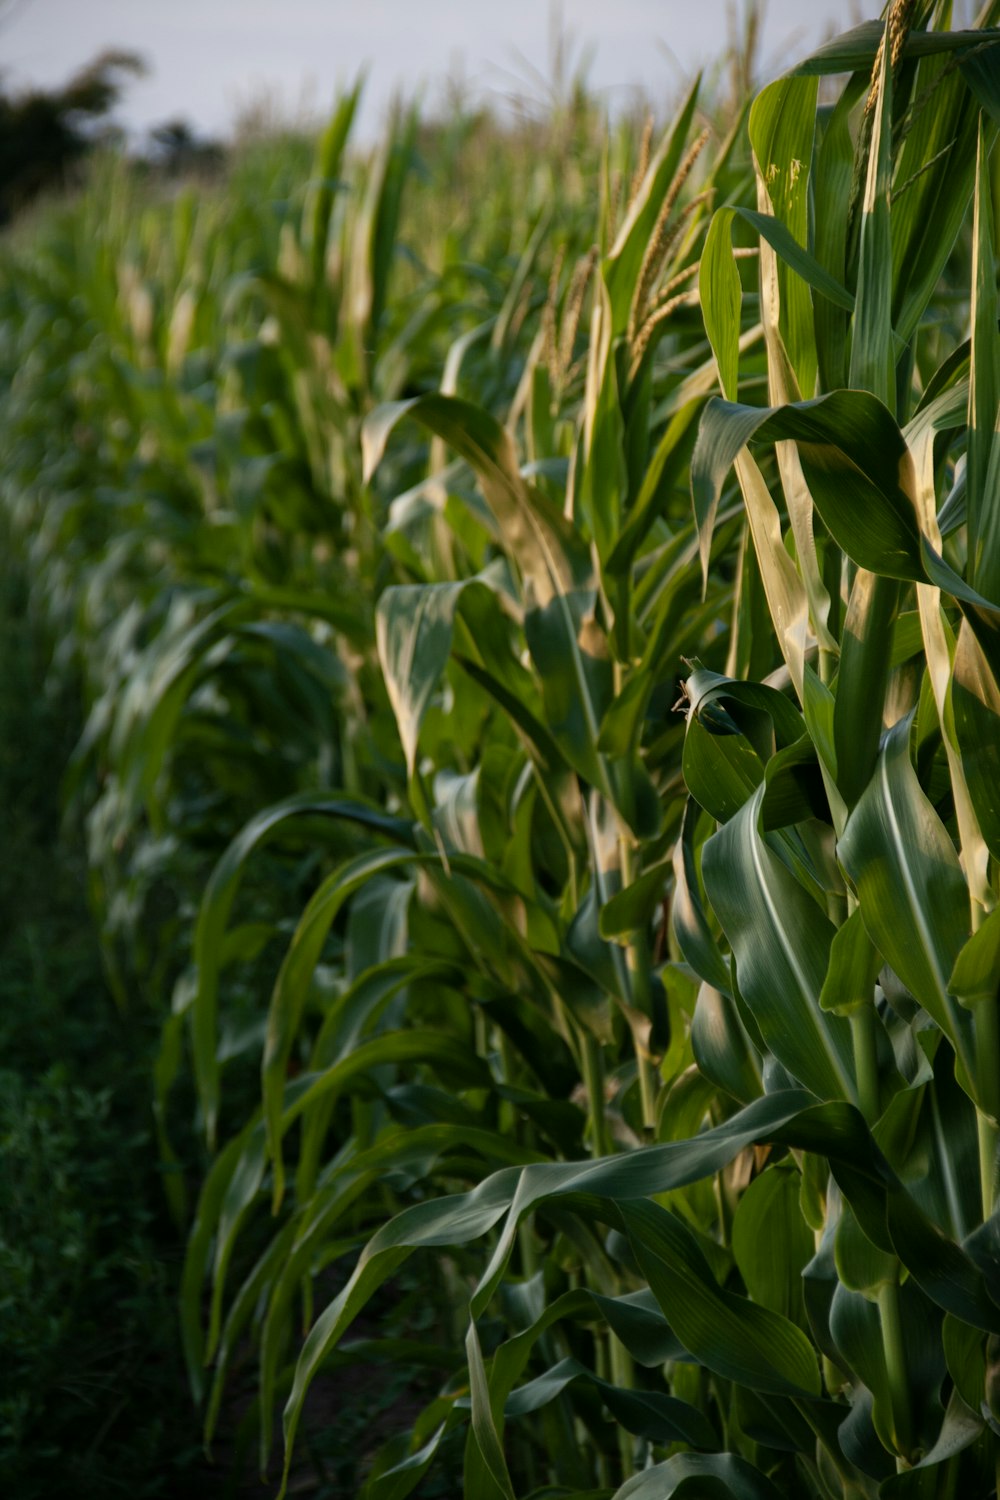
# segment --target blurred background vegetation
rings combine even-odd
[[[25,1500],[65,1496],[260,1493],[252,1455],[256,1435],[250,1371],[225,1403],[212,1467],[206,1462],[181,1358],[176,1304],[190,1196],[205,1168],[183,1079],[176,1083],[167,1181],[149,1101],[164,1012],[186,961],[192,914],[215,859],[260,800],[251,757],[217,729],[177,748],[168,821],[190,816],[195,839],[184,848],[122,806],[100,742],[125,674],[157,632],[178,634],[225,571],[243,566],[260,587],[314,574],[315,560],[284,553],[297,527],[321,560],[327,516],[309,515],[334,477],[321,480],[291,373],[248,339],[283,310],[268,305],[268,275],[294,262],[294,239],[316,193],[313,137],[260,113],[227,149],[169,121],[131,154],[112,121],[114,105],[144,64],[131,53],[103,54],[61,89],[0,95],[0,590],[0,1352],[0,1490]],[[544,219],[571,252],[585,250],[604,143],[604,111],[566,50],[555,57],[551,90],[502,121],[455,89],[440,120],[411,120],[400,139],[410,184],[394,259],[393,337],[419,324],[404,361],[409,389],[432,387],[454,338],[506,304],[512,354],[525,349],[525,318],[545,301],[553,255],[532,233]],[[429,1396],[426,1368],[365,1362],[362,1349],[323,1380],[297,1468],[299,1483],[318,1495],[354,1495],[378,1448]],[[297,742],[265,746],[270,796],[331,780],[329,711],[347,683],[308,677]],[[375,1307],[382,1334],[426,1344],[452,1316],[446,1290],[402,1275]],[[266,862],[259,882],[284,882],[290,910],[309,891],[315,860]],[[249,528],[203,514],[204,493],[218,484],[253,519]],[[462,1446],[447,1443],[423,1494],[453,1494]],[[480,361],[495,397],[512,395],[516,361]],[[242,975],[250,1029],[266,964]],[[171,559],[184,554],[193,586],[186,599]],[[211,783],[219,756],[231,758],[223,792]]]

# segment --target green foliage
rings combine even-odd
[[[110,1012],[97,943],[85,900],[86,867],[79,838],[60,830],[57,786],[79,722],[72,682],[45,685],[46,635],[28,607],[27,575],[3,521],[4,548],[0,567],[0,620],[4,666],[0,681],[0,972],[0,1341],[4,1362],[0,1416],[0,1482],[5,1492],[34,1498],[125,1490],[141,1497],[165,1494],[175,1482],[197,1495],[201,1463],[180,1388],[181,1363],[170,1282],[178,1243],[164,1220],[148,1107],[149,1069],[156,1034],[146,1025],[123,1024]]]
[[[71,1083],[66,1066],[57,1066],[35,1080],[6,1069],[2,1077],[3,1116],[0,1122],[0,1193],[4,1221],[0,1252],[4,1291],[0,1331],[5,1360],[4,1400],[0,1409],[0,1470],[15,1493],[52,1496],[130,1478],[136,1494],[162,1493],[156,1474],[180,1428],[180,1405],[174,1392],[178,1372],[165,1273],[156,1256],[151,1207],[135,1203],[136,1179],[145,1168],[152,1142],[124,1135],[126,1117],[113,1111],[111,1092]],[[197,1459],[194,1446],[188,1442],[188,1467]],[[166,1391],[169,1407],[157,1411]]]
[[[992,5],[968,35],[949,32],[950,6],[894,2],[885,19],[826,47],[710,136],[696,83],[659,141],[575,120],[579,157],[602,183],[598,204],[555,150],[522,179],[515,150],[475,214],[445,185],[420,218],[420,125],[398,116],[366,163],[348,151],[357,93],[345,96],[321,141],[305,201],[247,210],[240,235],[192,202],[141,217],[98,226],[83,258],[58,238],[30,293],[65,307],[67,255],[102,335],[39,322],[11,289],[13,474],[27,475],[40,446],[30,415],[39,386],[97,448],[71,486],[50,459],[7,507],[33,541],[52,619],[75,628],[91,715],[75,759],[74,795],[90,809],[91,884],[109,972],[124,1010],[142,990],[164,1020],[154,1093],[161,1160],[173,1166],[182,1086],[190,1077],[209,1163],[192,1213],[174,1171],[171,1208],[189,1230],[180,1302],[189,1379],[211,1440],[244,1349],[254,1349],[261,1469],[283,1404],[286,1484],[297,1444],[315,1448],[308,1400],[349,1355],[348,1338],[408,1274],[435,1291],[430,1336],[414,1340],[384,1318],[365,1345],[419,1370],[420,1407],[353,1481],[368,1500],[425,1492],[462,1445],[465,1495],[896,1497],[996,1492],[997,1201],[1000,1086],[996,919],[1000,640],[992,500],[997,467],[996,274],[993,161],[1000,38]],[[819,107],[816,75],[847,70],[837,102]],[[47,340],[73,346],[56,373]]]

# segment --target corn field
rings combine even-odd
[[[461,1493],[468,1500],[977,1500],[996,1494],[1000,1464],[1000,295],[998,291],[1000,4],[989,0],[971,30],[954,30],[949,0],[898,0],[732,109],[694,81],[670,123],[605,122],[576,94],[541,128],[500,132],[483,119],[432,126],[400,109],[370,151],[353,142],[360,86],[343,94],[310,160],[288,145],[246,153],[221,191],[154,194],[109,163],[83,194],[8,235],[0,253],[0,511],[32,578],[32,607],[58,644],[50,671],[78,671],[85,724],[64,780],[65,817],[86,823],[88,896],[109,989],[127,1025],[154,1017],[160,1039],[148,1086],[162,1186],[184,1255],[178,1310],[195,1433],[211,1451],[238,1387],[264,1495],[320,1488],[306,1457],[317,1432],[340,1419],[357,1365],[415,1372],[351,1491],[364,1500]],[[421,1316],[392,1314],[406,1287]]]

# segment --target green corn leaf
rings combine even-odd
[[[820,398],[779,408],[753,408],[711,399],[705,409],[692,462],[692,490],[700,537],[710,533],[726,473],[750,439],[798,442],[804,475],[817,509],[836,542],[861,566],[893,578],[924,581],[925,573],[915,507],[915,481],[906,443],[890,413],[878,399],[862,391],[839,391]]]
[[[944,593],[952,596],[963,614],[996,680],[1000,675],[1000,607],[969,586],[963,579],[924,537],[921,542],[921,553],[927,579]]]
[[[685,1352],[666,1321],[651,1291],[644,1287],[641,1291],[612,1298],[596,1293],[588,1293],[591,1301],[636,1362],[647,1368],[659,1367],[668,1360],[682,1358]]]
[[[682,159],[698,100],[700,79],[696,78],[687,93],[668,131],[653,156],[608,255],[604,273],[610,299],[612,316],[611,334],[615,339],[626,332],[634,291],[657,218]]]
[[[386,1445],[373,1462],[368,1480],[358,1500],[401,1500],[415,1489],[429,1470],[443,1441],[456,1424],[459,1417],[455,1407],[451,1406],[445,1418],[422,1446],[402,1459],[386,1467],[385,1454],[390,1445]],[[439,1409],[443,1402],[431,1403],[436,1415],[441,1415]],[[399,1448],[392,1448],[393,1457]]]
[[[697,802],[718,821],[726,822],[740,809],[763,780],[764,766],[750,742],[733,727],[729,733],[709,730],[700,718],[692,713],[685,739],[683,766],[686,787]]]
[[[800,1210],[798,1175],[781,1166],[770,1166],[750,1183],[740,1199],[733,1222],[732,1243],[734,1257],[748,1292],[754,1301],[804,1329],[806,1325],[801,1274],[815,1252],[814,1238]]]
[[[894,628],[890,668],[896,668],[919,654],[923,641],[921,618],[918,610],[906,610],[897,615]]]
[[[799,741],[804,731],[803,719],[787,696],[768,685],[735,680],[706,670],[694,662],[693,668],[683,687],[690,704],[690,713],[710,724],[716,722],[721,733],[731,733],[735,725],[752,743],[759,756],[764,760]]]
[[[891,1472],[891,1464],[885,1465],[881,1453],[893,1451],[893,1433],[890,1391],[878,1311],[876,1304],[838,1282],[834,1291],[830,1311],[830,1329],[838,1361],[853,1372],[861,1388],[855,1395],[855,1402],[865,1401],[861,1411],[855,1410],[854,1431],[845,1434],[844,1448],[855,1463],[863,1463],[866,1470],[874,1469],[881,1475]],[[866,1416],[873,1427],[874,1451],[870,1456],[864,1453],[865,1442],[858,1419]]]
[[[859,567],[852,586],[843,629],[833,725],[837,787],[848,809],[854,805],[870,780],[876,764],[899,599],[898,582]]]
[[[307,1390],[320,1365],[378,1287],[407,1259],[416,1245],[438,1243],[441,1232],[449,1236],[448,1210],[462,1204],[462,1233],[473,1235],[485,1232],[505,1214],[511,1178],[502,1173],[468,1195],[468,1208],[464,1208],[464,1200],[440,1199],[417,1205],[391,1221],[370,1241],[347,1286],[316,1321],[298,1356],[293,1384],[284,1413],[285,1459],[282,1494],[286,1487],[292,1447]]]
[[[116,704],[109,739],[109,750],[119,764],[121,780],[136,801],[144,801],[154,823],[160,819],[154,790],[185,703],[199,674],[204,672],[208,661],[229,651],[227,632],[247,616],[248,606],[243,599],[227,599],[192,625],[186,625],[187,614],[178,608],[178,628],[165,628],[149,647]]]
[[[814,148],[816,81],[794,77],[781,80],[760,93],[751,110],[749,126],[757,184],[758,208],[770,210],[805,256],[809,232],[810,175]],[[767,353],[768,400],[775,406],[815,393],[818,355],[809,285],[792,268],[786,255],[779,253],[764,233],[759,240],[760,309]],[[800,574],[808,602],[811,627],[823,649],[836,648],[827,626],[831,605],[828,591],[821,575],[814,535],[813,502],[803,476],[799,453],[781,442],[775,452]],[[803,689],[797,662],[793,680],[798,691]]]
[[[813,151],[817,86],[815,80],[802,76],[782,78],[761,91],[751,107],[748,125],[757,178],[758,208],[784,226],[792,242],[805,249],[808,238],[809,180]],[[785,257],[776,255],[769,236],[761,244],[760,275],[762,321],[768,346],[769,388],[772,400],[787,400],[814,393],[817,369],[812,307],[808,285],[793,271]]]
[[[614,939],[645,928],[658,906],[663,902],[666,883],[672,870],[672,861],[663,861],[643,871],[631,884],[616,893],[601,909],[599,916],[599,929],[602,939]]]
[[[258,1120],[251,1120],[241,1133],[228,1142],[213,1163],[203,1183],[195,1218],[188,1239],[179,1295],[182,1341],[190,1386],[196,1401],[200,1401],[204,1383],[203,1367],[205,1343],[202,1327],[202,1293],[216,1227],[229,1184],[247,1145],[259,1127]]]
[[[500,423],[483,409],[458,398],[434,393],[378,408],[364,424],[363,445],[366,477],[370,478],[381,459],[392,431],[405,416],[419,421],[456,451],[475,471],[510,552],[524,578],[531,581],[536,607],[545,607],[553,598],[566,594],[589,573],[589,564],[579,539],[574,536],[559,513],[523,479],[515,457],[512,440]]]
[[[591,1163],[550,1163],[499,1172],[468,1194],[415,1204],[379,1230],[366,1247],[349,1283],[318,1319],[301,1351],[285,1415],[286,1465],[307,1389],[316,1370],[376,1289],[417,1247],[464,1243],[482,1236],[506,1216],[506,1224],[470,1305],[473,1317],[480,1316],[502,1277],[522,1218],[543,1200],[560,1197],[594,1206],[597,1199],[608,1199],[607,1217],[636,1209],[636,1200],[673,1190],[718,1171],[750,1143],[776,1140],[828,1155],[866,1233],[884,1239],[887,1206],[891,1207],[895,1246],[911,1273],[961,1311],[956,1315],[1000,1321],[1000,1308],[992,1305],[972,1260],[932,1228],[901,1186],[894,1183],[856,1110],[843,1104],[816,1105],[804,1091],[792,1090],[758,1099],[732,1119],[692,1140],[670,1143]],[[805,1377],[806,1340],[800,1335],[787,1346],[787,1371],[771,1379],[794,1383]],[[779,1362],[786,1358],[784,1337],[775,1347]],[[484,1377],[483,1400],[489,1399]]]
[[[983,840],[995,858],[1000,857],[1000,712],[1000,695],[995,666],[987,658],[970,622],[967,617],[961,624],[954,656],[950,698],[956,740],[969,796]]]
[[[700,1073],[743,1104],[760,1095],[762,1088],[760,1055],[744,1025],[737,1005],[733,998],[704,983],[700,988],[690,1031],[691,1048]]]
[[[831,948],[830,963],[820,996],[820,1004],[823,1009],[847,1016],[864,1007],[874,1005],[874,989],[882,959],[868,935],[860,909],[856,907],[847,920],[835,933]]]
[[[376,612],[376,638],[382,667],[404,750],[408,775],[412,778],[415,772],[417,748],[420,727],[445,668],[451,651],[453,619],[464,585],[457,583],[397,586],[387,589],[380,597]]]
[[[282,1127],[287,1128],[316,1101],[333,1092],[339,1092],[358,1076],[383,1065],[414,1061],[430,1063],[441,1069],[452,1079],[462,1079],[466,1087],[487,1087],[491,1080],[483,1060],[470,1053],[467,1043],[461,1038],[427,1029],[414,1029],[388,1032],[359,1045],[346,1057],[320,1072],[303,1074],[296,1079],[295,1097],[282,1113]]]
[[[781,261],[797,274],[801,280],[837,308],[852,313],[855,308],[855,298],[792,233],[786,220],[742,207],[718,210],[716,217],[728,215],[740,219],[757,232],[773,249]],[[725,390],[728,399],[736,399]]]
[[[612,576],[623,575],[632,564],[640,548],[660,514],[664,511],[675,486],[680,485],[696,436],[696,421],[704,401],[715,389],[719,377],[715,355],[684,379],[666,404],[667,426],[653,453],[638,491],[631,503],[618,540],[605,565],[605,572]],[[759,341],[761,331],[759,326],[741,335],[736,327],[735,356]],[[710,315],[706,306],[706,321]]]
[[[641,1429],[652,1423],[662,1433],[665,1424],[693,1446],[713,1448],[718,1440],[707,1418],[687,1403],[657,1393],[624,1391],[594,1378],[594,1373],[574,1360],[562,1361],[519,1392],[513,1410],[510,1396],[533,1352],[552,1327],[567,1318],[592,1318],[596,1308],[607,1319],[634,1356],[646,1365],[662,1363],[664,1348],[675,1354],[681,1350],[650,1293],[614,1298],[578,1289],[552,1299],[530,1325],[502,1344],[491,1357],[488,1370],[489,1406],[475,1412],[481,1427],[492,1427],[494,1436],[482,1447],[477,1443],[466,1450],[465,1489],[486,1495],[503,1488],[504,1476],[493,1472],[486,1459],[484,1447],[495,1454],[500,1448],[506,1416],[529,1410],[559,1394],[573,1378],[587,1379],[611,1403],[625,1403],[621,1420]]]
[[[948,979],[968,934],[968,893],[950,837],[920,786],[909,759],[909,718],[896,725],[886,738],[874,776],[850,817],[837,852],[857,891],[863,920],[875,946],[951,1041],[964,1065],[970,1069],[973,1061],[969,1018],[948,994]]]
[[[942,1343],[949,1373],[954,1383],[957,1393],[974,1414],[980,1411],[985,1395],[985,1356],[984,1341],[981,1332],[947,1314],[942,1325]]]
[[[465,595],[492,584],[489,568],[478,578],[453,583],[389,587],[380,597],[376,610],[376,640],[380,661],[404,751],[413,804],[426,828],[431,831],[431,816],[417,766],[417,750],[421,726],[443,676],[451,654],[456,612]]]
[[[353,88],[343,94],[319,142],[314,170],[316,179],[304,215],[305,239],[310,255],[313,286],[318,294],[325,278],[331,212],[338,187],[341,163],[361,95],[364,80],[358,79]]]
[[[215,1358],[215,1370],[203,1425],[203,1440],[207,1449],[212,1442],[221,1413],[226,1377],[230,1370],[240,1342],[263,1294],[267,1292],[287,1259],[295,1233],[295,1224],[290,1220],[274,1238],[258,1259],[231,1302],[220,1336]]]
[[[848,83],[826,121],[819,143],[812,180],[814,200],[814,252],[817,261],[837,285],[846,283],[849,210],[853,177],[854,147],[849,121],[850,114],[864,87],[864,80],[859,77]],[[849,353],[848,330],[850,309],[846,309],[828,292],[813,302],[820,389],[829,390],[846,386]]]
[[[604,637],[588,607],[590,601],[581,601],[588,612],[571,624],[570,605],[564,596],[542,609],[533,610],[525,621],[525,634],[532,660],[541,680],[546,721],[568,761],[596,788],[610,795],[614,791],[605,757],[599,749],[600,724],[613,696],[612,670]],[[632,809],[621,809],[632,824]]]
[[[606,1197],[612,1202],[651,1196],[696,1181],[720,1169],[744,1146],[759,1137],[764,1119],[772,1122],[769,1139],[789,1139],[806,1149],[814,1149],[821,1140],[824,1153],[850,1166],[850,1190],[859,1215],[864,1215],[866,1231],[872,1230],[891,1248],[884,1225],[885,1169],[878,1153],[874,1153],[859,1113],[848,1105],[801,1107],[809,1095],[794,1088],[754,1101],[725,1125],[688,1140],[672,1142],[631,1153],[628,1158],[612,1157],[585,1164],[554,1164],[526,1169],[517,1183],[504,1230],[470,1303],[475,1317],[479,1315],[498,1286],[512,1249],[520,1219],[538,1202],[550,1196],[586,1193],[592,1198]]]
[[[219,1100],[220,1077],[218,1057],[217,1016],[219,978],[227,921],[249,858],[264,842],[297,822],[312,818],[330,819],[330,829],[336,834],[338,821],[356,822],[399,843],[412,844],[412,826],[361,801],[333,793],[311,792],[294,796],[257,814],[231,843],[216,866],[205,889],[194,934],[194,960],[198,983],[191,1004],[191,1017],[195,1074],[208,1138],[213,1141]]]
[[[275,983],[269,1009],[262,1069],[262,1090],[269,1148],[273,1165],[273,1197],[275,1213],[281,1203],[284,1190],[284,1170],[281,1149],[283,1098],[286,1068],[298,1028],[309,985],[331,925],[341,907],[373,877],[404,869],[421,858],[413,851],[379,850],[363,853],[339,869],[321,885],[306,908]]]
[[[971,48],[960,57],[959,66],[963,78],[978,104],[995,122],[1000,123],[1000,49],[997,45],[997,32],[983,32],[987,39],[985,45]],[[988,19],[994,22],[997,18],[996,9],[992,7]]]
[[[724,398],[735,402],[738,397],[738,353],[742,297],[740,277],[732,251],[731,236],[732,209],[720,209],[713,216],[702,252],[699,274],[699,290],[707,334],[717,361],[719,383]]]
[[[892,40],[887,19],[879,73],[865,185],[860,214],[857,298],[851,348],[849,383],[852,388],[872,392],[890,411],[895,405],[895,366],[892,333],[892,242],[889,200],[892,170],[891,132],[892,126],[892,73],[890,63]]]
[[[1000,984],[1000,907],[996,907],[969,938],[958,953],[948,983],[948,991],[967,1006],[974,1006],[981,1002],[996,1003]]]
[[[615,351],[612,341],[612,309],[607,289],[602,281],[597,290],[597,310],[594,321],[584,408],[583,445],[573,501],[594,540],[598,556],[606,566],[619,538],[628,482],[625,458],[625,433]],[[622,626],[627,630],[627,612]]]
[[[695,1500],[698,1496],[706,1500],[777,1500],[781,1492],[759,1470],[737,1455],[725,1453],[710,1456],[681,1454],[655,1465],[630,1479],[614,1493],[612,1500],[673,1500]]]
[[[699,1361],[716,1374],[759,1391],[798,1396],[820,1394],[819,1374],[815,1355],[803,1333],[785,1318],[719,1288],[693,1237],[680,1220],[649,1203],[629,1203],[620,1209],[634,1252],[653,1293],[681,1341]]]
[[[379,1069],[409,1062],[428,1064],[442,1071],[451,1083],[460,1080],[472,1087],[488,1087],[490,1079],[484,1064],[458,1038],[432,1031],[415,1029],[388,1033],[356,1047],[351,1053],[320,1073],[301,1074],[283,1096],[282,1128],[286,1130],[318,1100],[358,1088]],[[215,1252],[206,1357],[211,1359],[219,1341],[226,1276],[240,1230],[260,1191],[266,1159],[264,1126],[257,1124],[228,1174],[215,1225]],[[430,1142],[439,1150],[447,1143],[478,1145],[482,1135],[456,1132],[451,1141],[439,1128],[438,1135],[415,1133],[406,1146],[416,1154]],[[284,1268],[273,1296],[278,1296],[284,1283],[288,1299],[295,1291],[308,1262],[308,1253],[297,1269]],[[376,1177],[354,1182],[353,1192],[339,1198],[342,1210]],[[261,1400],[269,1407],[273,1380],[262,1377]],[[268,1341],[266,1324],[261,1366],[266,1370]],[[398,1150],[388,1158],[398,1167],[405,1163]],[[360,1178],[362,1169],[355,1162],[354,1177]],[[328,1206],[323,1221],[333,1223]],[[487,1155],[495,1143],[486,1137]]]
[[[372,1186],[383,1182],[387,1173],[409,1173],[415,1183],[432,1179],[437,1163],[445,1157],[461,1172],[457,1156],[469,1150],[480,1153],[484,1163],[494,1167],[537,1158],[533,1152],[524,1153],[495,1132],[479,1130],[468,1124],[434,1124],[390,1132],[366,1151],[344,1151],[323,1175],[319,1188],[291,1222],[296,1237],[274,1280],[260,1336],[261,1468],[265,1468],[269,1456],[274,1401],[286,1355],[286,1344],[295,1301],[319,1243],[350,1213]],[[356,1237],[343,1245],[344,1253],[356,1249]]]
[[[940,1492],[940,1487],[949,1473],[954,1471],[954,1461],[981,1436],[985,1426],[975,1410],[969,1409],[957,1392],[952,1391],[937,1439],[931,1448],[911,1469],[886,1478],[879,1493],[889,1500],[930,1500]],[[940,1467],[944,1470],[939,1475],[933,1472]]]
[[[934,108],[914,109],[910,124],[897,149],[892,205],[893,257],[893,311],[897,335],[908,343],[926,312],[963,227],[974,186],[978,114],[977,101],[967,86],[966,69],[973,59],[967,54],[955,69],[953,59],[941,54],[921,60],[913,83],[918,99],[933,92]],[[996,46],[985,49],[996,57]]]
[[[831,73],[866,72],[870,74],[884,30],[882,21],[867,21],[824,44],[794,69],[797,74],[824,76]],[[905,60],[952,52],[966,52],[992,42],[996,34],[987,30],[927,31],[914,29],[906,39],[901,56]]]
[[[997,336],[998,298],[992,195],[989,167],[990,149],[995,131],[980,120],[976,173],[971,321],[973,329],[970,372],[967,465],[967,503],[970,563],[969,580],[978,590],[990,597],[1000,596],[1000,533],[997,529],[988,481],[997,461],[993,459],[1000,402],[1000,353]]]
[[[894,1093],[874,1133],[888,1160],[907,1176],[909,1188],[928,1217],[956,1242],[963,1243],[980,1216],[981,1204],[976,1113],[964,1091],[955,1083],[953,1058],[943,1045],[935,1053],[932,1070],[929,1060],[918,1060],[917,1073],[908,1072],[909,1087]]]
[[[795,1078],[821,1098],[854,1100],[856,1093],[848,1023],[821,1010],[819,1000],[825,980],[834,930],[831,923],[759,832],[758,821],[764,789],[763,785],[705,846],[703,861],[706,889],[733,949],[740,989],[769,1048]]]
[[[870,1301],[875,1300],[880,1287],[895,1285],[898,1273],[897,1257],[876,1247],[864,1233],[848,1204],[841,1209],[834,1240],[834,1257],[840,1284],[851,1291],[863,1293]],[[867,1384],[872,1385],[867,1375],[862,1372]]]
[[[824,822],[830,822],[830,810],[815,748],[808,735],[803,735],[799,741],[779,751],[769,760],[765,769],[766,786],[761,805],[761,828],[765,833],[818,819]]]
[[[911,1196],[898,1187],[893,1187],[887,1198],[887,1222],[893,1247],[925,1295],[941,1309],[984,1331],[1000,1332],[1000,1306],[991,1296],[987,1280],[971,1255],[930,1222]]]
[[[695,799],[719,821],[726,821],[739,809],[764,778],[766,764],[778,749],[784,749],[803,734],[803,722],[792,704],[782,694],[764,685],[738,682],[696,667],[683,686],[690,706],[683,758],[684,780]]]
[[[531,673],[517,658],[513,649],[509,623],[504,617],[498,596],[488,589],[467,587],[462,597],[461,609],[455,620],[455,656],[461,668],[497,702],[511,721],[527,751],[542,771],[551,779],[566,771],[565,759],[546,724],[543,698]]]
[[[577,1359],[570,1357],[559,1361],[539,1376],[512,1391],[506,1401],[504,1410],[506,1418],[515,1418],[538,1410],[553,1400],[572,1384],[579,1382],[590,1386],[599,1394],[611,1413],[628,1431],[658,1443],[683,1442],[702,1447],[711,1447],[718,1440],[705,1417],[686,1402],[655,1392],[625,1390],[599,1378]]]
[[[396,118],[379,143],[364,178],[364,196],[354,223],[352,253],[348,269],[348,282],[345,308],[350,313],[350,325],[358,372],[365,372],[365,385],[372,386],[372,373],[378,369],[372,356],[387,306],[390,280],[395,260],[402,198],[407,178],[414,165],[417,112],[411,108],[402,123]]]
[[[526,585],[526,637],[543,685],[549,721],[580,771],[596,786],[610,793],[607,768],[597,749],[600,721],[611,696],[611,674],[602,635],[595,623],[591,565],[583,541],[541,493],[522,478],[509,434],[494,418],[480,408],[456,398],[434,394],[384,407],[370,417],[364,428],[365,472],[370,475],[382,456],[391,431],[405,415],[417,419],[456,450],[476,471],[509,551]]]
[[[671,913],[673,927],[681,952],[699,977],[717,990],[728,991],[730,983],[729,969],[711,932],[700,889],[695,844],[695,828],[698,818],[698,808],[689,800],[685,809],[681,829],[681,836],[675,846],[673,861],[675,887]]]

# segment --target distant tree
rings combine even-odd
[[[197,171],[212,171],[221,166],[225,159],[224,150],[218,142],[198,136],[185,119],[171,119],[149,131],[150,158],[155,166],[169,177],[181,176]]]
[[[63,185],[81,159],[102,135],[101,126],[121,96],[127,76],[141,76],[145,70],[142,60],[133,53],[110,51],[99,56],[58,91],[31,90],[14,95],[0,91],[0,222],[6,222],[44,188]]]

